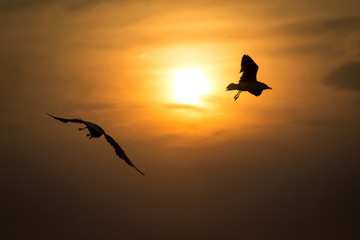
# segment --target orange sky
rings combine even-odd
[[[203,1],[109,1],[19,1],[0,1],[0,113],[1,133],[0,190],[4,197],[0,203],[0,236],[31,239],[145,239],[248,239],[351,239],[360,212],[355,209],[359,200],[354,194],[359,189],[360,99],[360,4],[356,1]],[[200,69],[207,77],[210,89],[197,104],[185,104],[176,100],[173,93],[173,73],[187,67]],[[113,150],[103,138],[88,141],[75,124],[64,124],[47,117],[46,112],[62,117],[79,118],[99,124],[122,146],[130,158],[147,176],[143,177],[116,157]],[[227,84],[238,81],[241,56],[248,53],[259,66],[258,79],[273,88],[258,97],[243,92],[234,103],[235,92],[225,92]]]

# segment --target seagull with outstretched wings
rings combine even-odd
[[[256,75],[258,70],[258,66],[257,65],[252,59],[252,58],[247,55],[243,55],[241,63],[241,66],[240,73],[242,72],[243,73],[240,79],[238,84],[232,83],[227,86],[226,90],[229,91],[234,90],[238,90],[238,93],[234,96],[234,100],[236,100],[239,96],[242,91],[247,91],[256,96],[260,96],[261,95],[263,90],[268,89],[272,89],[272,88],[261,82],[257,81]]]
[[[90,133],[86,135],[90,138],[88,139],[95,138],[100,138],[103,134],[105,138],[111,145],[115,150],[116,155],[120,158],[124,160],[126,163],[132,167],[134,167],[137,171],[143,175],[144,175],[130,160],[127,156],[124,151],[119,145],[111,136],[107,135],[103,129],[99,126],[96,124],[78,119],[67,119],[53,116],[53,115],[46,113],[50,116],[55,119],[65,123],[69,122],[85,124],[85,127],[78,129],[81,130],[88,129]]]

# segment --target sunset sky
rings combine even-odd
[[[360,220],[360,180],[360,0],[248,1],[182,1],[52,0],[0,0],[0,131],[0,238],[9,239],[162,239],[166,240],[275,239],[358,239]],[[257,97],[243,91],[236,102],[233,98],[236,93],[224,91],[229,83],[238,81],[242,54],[249,54],[259,67],[258,80],[272,87]],[[146,176],[142,176],[117,157],[104,138],[87,140],[85,132],[76,130],[82,125],[71,123],[65,124],[50,118],[46,113],[65,118],[78,118],[98,124],[121,145],[131,160]]]

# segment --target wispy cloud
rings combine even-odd
[[[162,106],[166,107],[164,108],[173,109],[189,110],[200,111],[204,111],[204,109],[200,107],[194,105],[186,104],[166,104]]]
[[[328,74],[323,80],[324,84],[340,89],[347,90],[360,91],[360,62],[350,62],[335,69]]]

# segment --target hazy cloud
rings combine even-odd
[[[356,91],[360,91],[360,62],[350,62],[333,70],[332,72],[325,77],[323,82],[327,85],[341,89],[351,90]]]
[[[23,9],[31,7],[35,7],[43,5],[47,5],[50,4],[50,1],[42,0],[35,0],[31,1],[23,0],[5,0],[0,2],[0,10],[10,10]]]
[[[80,111],[87,112],[94,111],[94,112],[110,110],[112,109],[113,111],[116,107],[116,105],[115,104],[99,103],[94,102],[84,103],[80,103],[68,102],[63,105],[63,108],[68,109],[70,113],[71,112],[76,112]]]
[[[5,0],[0,2],[0,11],[13,10],[19,10],[33,8],[48,6],[55,4],[60,4],[67,10],[77,10],[88,7],[91,7],[103,2],[106,2],[106,0],[89,0],[67,1],[69,0],[59,1],[35,0],[31,1],[21,0]]]
[[[204,109],[200,107],[194,105],[186,104],[165,104],[164,107],[170,109],[176,109],[191,110],[200,111],[204,111]]]
[[[357,49],[358,49],[359,44],[357,40],[360,36],[360,32],[358,30],[360,27],[360,16],[346,16],[348,17],[319,18],[306,19],[293,21],[294,22],[289,21],[280,27],[274,27],[273,32],[280,36],[284,37],[292,40],[281,47],[281,51],[292,54],[303,55],[313,55],[333,58],[337,56],[349,55],[356,56],[359,54]]]
[[[328,19],[314,19],[306,20],[288,24],[281,28],[283,32],[289,33],[297,35],[302,34],[316,34],[328,32],[337,34],[352,31],[357,31],[360,26],[360,16],[349,16],[345,17]]]
[[[143,59],[147,59],[152,57],[152,54],[151,54],[147,52],[144,52],[142,53],[136,57]]]
[[[331,56],[338,55],[342,53],[341,49],[335,48],[333,46],[331,42],[322,42],[318,42],[304,43],[292,44],[289,46],[284,46],[280,51],[286,53],[297,55],[308,55],[306,56],[312,55]],[[269,51],[279,52],[279,51],[278,49],[274,50],[270,49]]]
[[[329,72],[330,83],[325,84],[339,88],[336,84],[346,84],[347,88],[360,90],[355,81],[359,73],[359,36],[355,2],[309,1],[290,2],[282,0],[266,3],[259,1],[216,1],[185,0],[180,3],[162,0],[153,2],[109,0],[50,1],[0,0],[1,47],[0,52],[0,114],[1,137],[0,153],[0,239],[170,239],[174,240],[187,239],[355,239],[360,211],[358,194],[360,110],[352,95],[348,98],[314,82]],[[206,103],[203,107],[165,102],[170,96],[170,72],[185,65],[203,67],[214,87],[211,94],[200,99]],[[259,98],[246,94],[234,103],[231,93],[226,93],[224,88],[229,81],[238,79],[239,62],[243,52],[253,55],[261,69],[258,77],[274,86],[273,92]],[[97,123],[106,129],[147,176],[143,178],[116,157],[112,148],[104,139],[88,139],[72,125],[68,126],[51,119],[45,112],[61,117],[80,118]],[[349,63],[335,70],[334,62],[341,59]],[[352,77],[350,83],[336,77],[339,71],[342,78],[349,73]],[[318,58],[313,61],[297,57],[301,54]],[[351,60],[355,65],[350,70],[346,68]],[[349,17],[338,17],[347,12]]]

